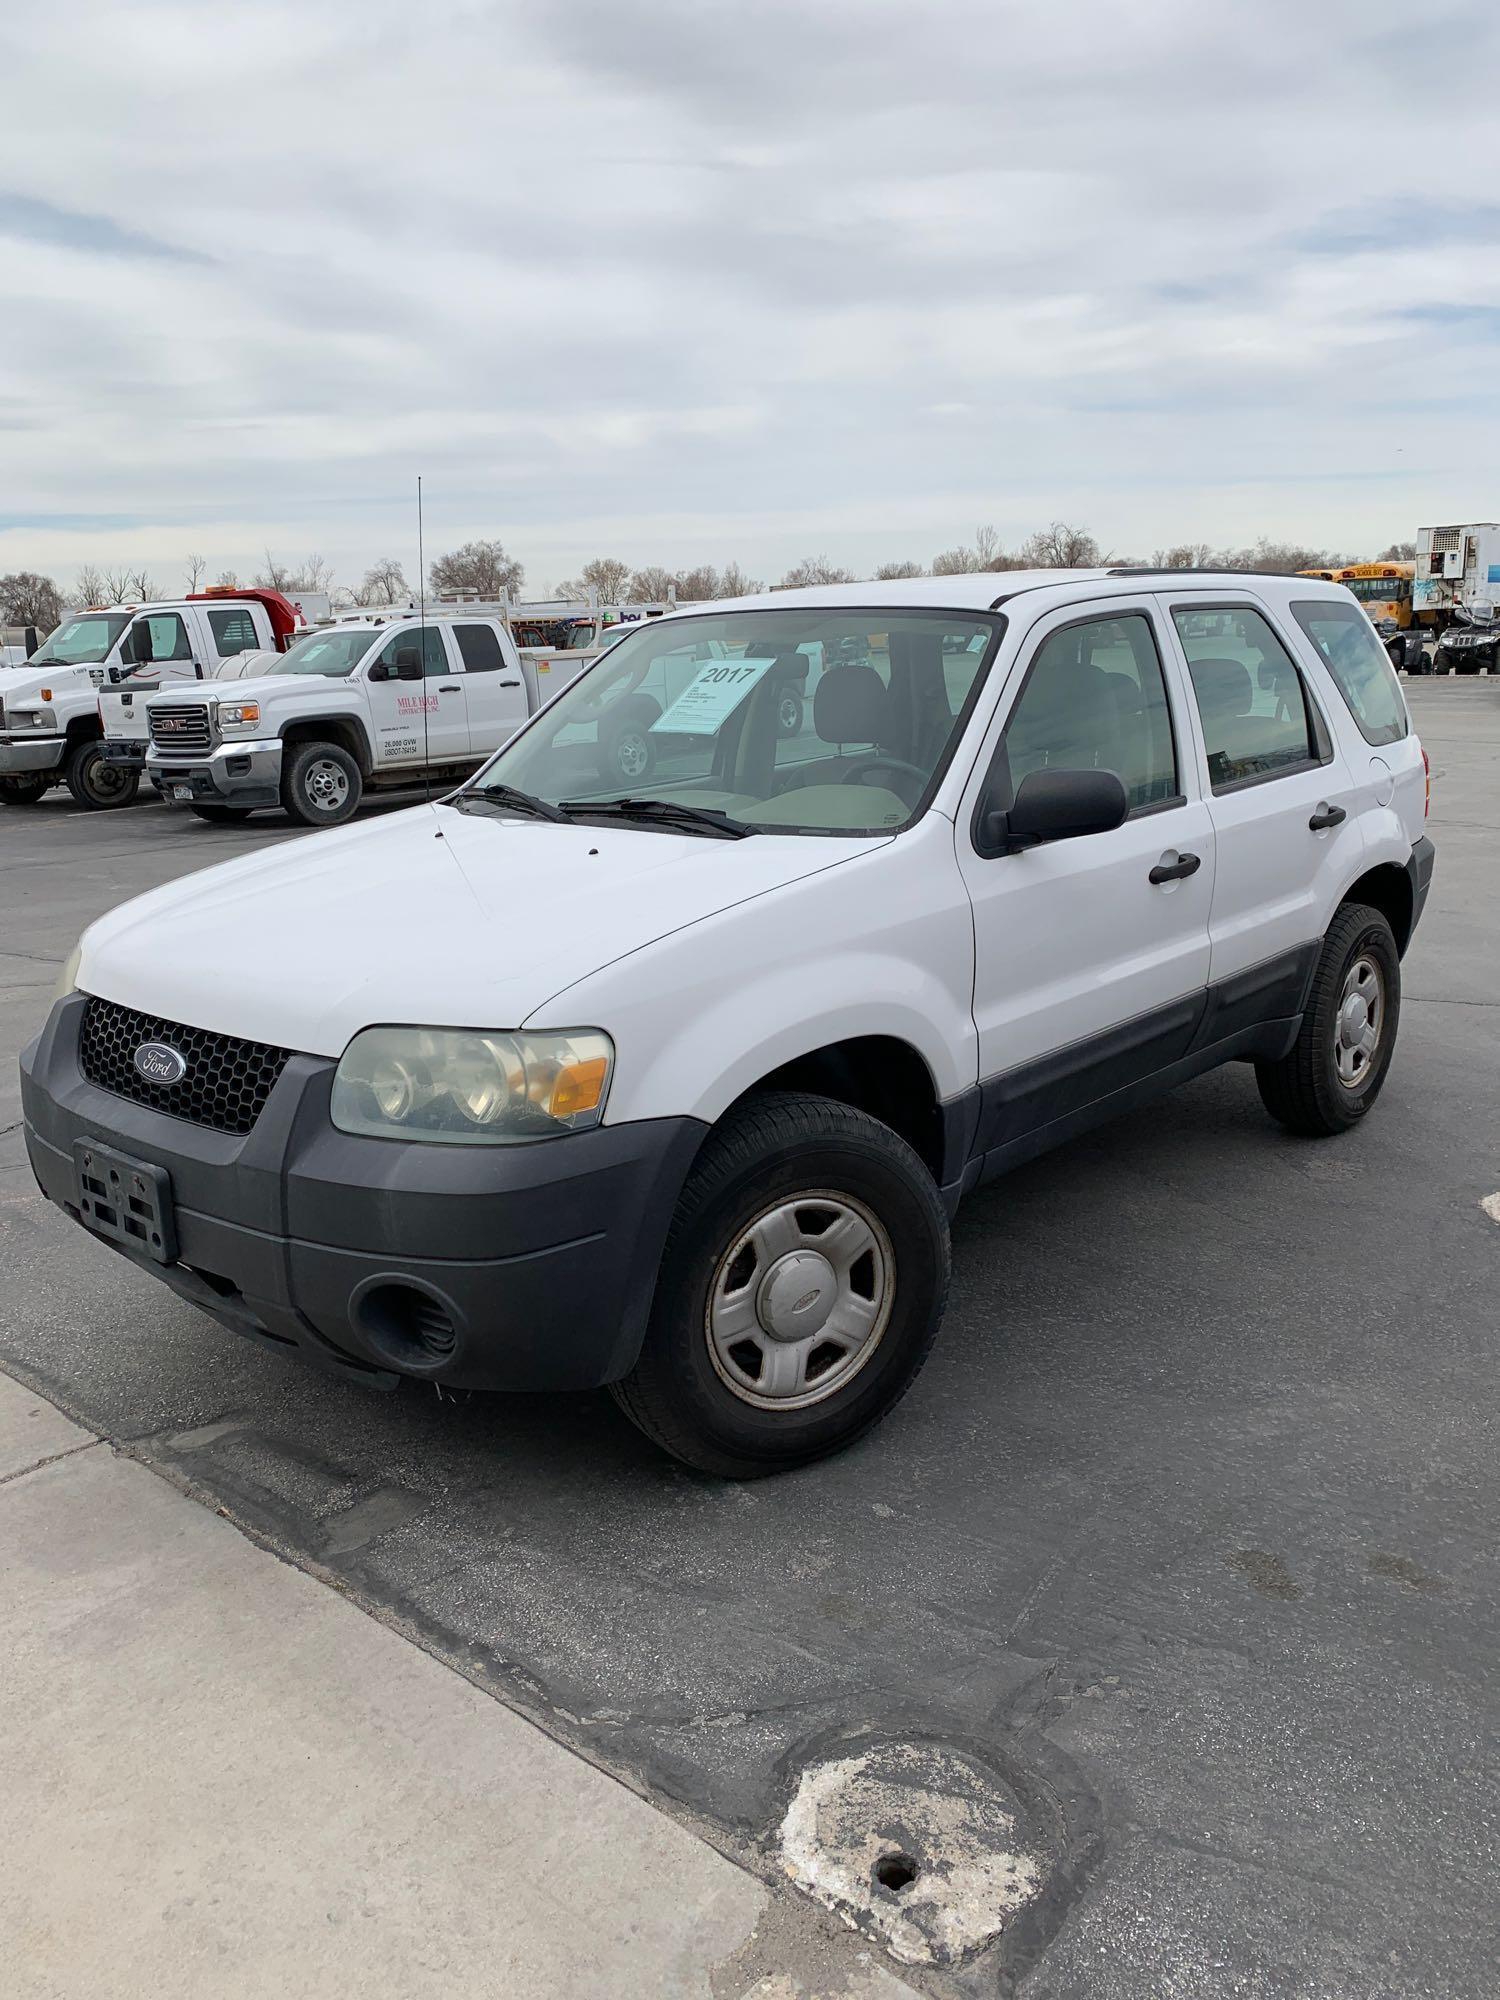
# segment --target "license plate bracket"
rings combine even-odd
[[[189,784],[176,784],[171,787],[174,799],[180,802],[190,802],[194,796],[193,787]]]
[[[75,1142],[74,1153],[80,1217],[91,1232],[131,1253],[167,1266],[177,1261],[174,1207],[169,1173],[159,1166],[134,1160],[97,1141],[86,1139]]]

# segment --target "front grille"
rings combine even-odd
[[[99,1088],[187,1122],[238,1135],[251,1132],[290,1056],[288,1051],[185,1026],[91,997],[84,1008],[78,1061],[85,1077]],[[149,1081],[135,1068],[134,1057],[141,1045],[154,1042],[166,1043],[182,1056],[187,1066],[181,1080],[171,1086]]]
[[[208,705],[200,702],[168,704],[148,711],[152,746],[169,753],[195,753],[205,751],[212,745]]]

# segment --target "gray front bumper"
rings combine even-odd
[[[146,752],[146,773],[151,784],[170,803],[190,803],[200,800],[246,807],[279,805],[283,747],[279,738],[226,743],[210,752],[187,758],[165,758],[153,747]]]
[[[0,735],[0,776],[29,774],[56,769],[62,764],[67,740],[61,736],[36,736],[29,734]]]

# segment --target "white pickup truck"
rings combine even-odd
[[[367,790],[404,789],[425,780],[445,784],[473,771],[586,663],[523,662],[503,619],[460,611],[421,615],[404,610],[346,619],[306,634],[263,672],[210,688],[164,689],[145,703],[147,774],[161,796],[212,822],[236,822],[258,809],[279,807],[303,825],[328,827],[350,819]]]
[[[295,608],[276,591],[214,591],[177,600],[95,609],[67,617],[25,665],[0,672],[0,803],[31,806],[59,781],[66,784],[77,804],[96,811],[126,805],[137,795],[145,742],[130,743],[132,711],[141,697],[171,679],[194,681],[212,677],[248,649],[279,653],[300,623]]]

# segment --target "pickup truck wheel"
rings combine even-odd
[[[0,778],[0,804],[16,806],[28,806],[37,803],[50,787],[51,779],[44,773],[24,773]]]
[[[110,810],[131,804],[137,797],[140,773],[105,761],[99,741],[90,741],[76,745],[68,756],[64,771],[65,784],[76,803],[88,810]]]
[[[1394,1048],[1400,1012],[1400,961],[1394,936],[1385,916],[1371,906],[1352,904],[1341,907],[1326,935],[1299,1035],[1290,1054],[1280,1061],[1256,1063],[1256,1078],[1267,1111],[1290,1130],[1302,1136],[1331,1136],[1351,1128],[1368,1112],[1382,1088]]]
[[[211,803],[191,803],[188,809],[192,815],[213,824],[237,824],[249,818],[251,809]]]
[[[951,1265],[947,1221],[934,1181],[915,1151],[890,1128],[857,1109],[819,1096],[777,1092],[750,1098],[710,1135],[685,1185],[667,1241],[646,1341],[633,1372],[610,1392],[630,1419],[664,1450],[700,1471],[736,1480],[765,1476],[839,1451],[879,1421],[908,1389],[926,1359],[943,1314]]]
[[[312,742],[299,745],[288,755],[281,783],[281,802],[288,815],[302,825],[318,827],[336,826],[350,819],[361,801],[363,784],[359,768],[353,757],[338,744]]]
[[[624,718],[606,733],[601,730],[598,758],[600,776],[608,783],[619,782],[632,787],[648,779],[655,767],[656,757],[655,745],[643,720]]]

